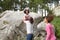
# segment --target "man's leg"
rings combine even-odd
[[[32,40],[33,38],[33,34],[27,34],[27,40]]]

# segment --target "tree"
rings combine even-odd
[[[3,0],[5,1],[1,1],[0,4],[0,6],[4,9],[2,10],[7,10],[11,9],[11,7],[13,3],[13,1],[11,0]]]
[[[42,7],[40,7],[45,9],[49,7],[46,7],[46,5],[49,1],[50,3],[50,0],[29,0],[29,7],[32,8],[33,6],[34,10],[37,10],[38,6],[39,5],[43,6]]]
[[[26,0],[21,0],[20,3],[21,8],[20,6],[21,10],[20,8],[21,12],[25,7],[26,5],[27,7],[27,3]]]

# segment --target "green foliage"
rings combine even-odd
[[[21,8],[20,6],[21,10],[20,8],[21,11],[27,6],[27,2],[25,0],[21,0],[19,4],[20,4]]]
[[[11,5],[13,4],[12,0],[3,0],[5,1],[1,1],[0,4],[0,6],[4,9],[2,10],[6,10],[9,9],[7,10],[11,9]]]
[[[29,6],[30,8],[34,8],[34,10],[37,10],[38,9],[38,5],[41,5],[41,8],[49,11],[47,12],[50,12],[49,8],[46,6],[47,3],[51,1],[52,0],[29,0]]]
[[[52,0],[27,0],[30,2],[28,3],[27,4],[26,0],[21,0],[19,3],[19,0],[3,0],[5,1],[0,1],[0,5],[3,9],[4,10],[9,10],[14,8],[12,6],[15,2],[15,6],[17,4],[19,4],[21,9],[19,10],[23,10],[27,5],[31,8],[29,9],[35,8],[32,10],[36,11],[38,9],[38,5],[41,5],[43,7],[40,7],[46,10],[50,11],[46,5],[44,5],[51,1]]]
[[[56,35],[57,39],[60,39],[60,17],[55,17],[55,18],[52,23],[54,24],[56,31]]]
[[[40,4],[45,4],[50,0],[35,0],[35,3]]]

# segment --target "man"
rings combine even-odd
[[[33,19],[29,14],[29,9],[25,8],[24,12],[25,14],[24,18],[23,16],[23,21],[26,25],[27,36],[27,40],[32,40],[33,38]]]

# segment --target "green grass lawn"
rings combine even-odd
[[[53,21],[51,22],[54,24],[56,32],[56,36],[58,40],[60,40],[60,17],[55,17]]]

